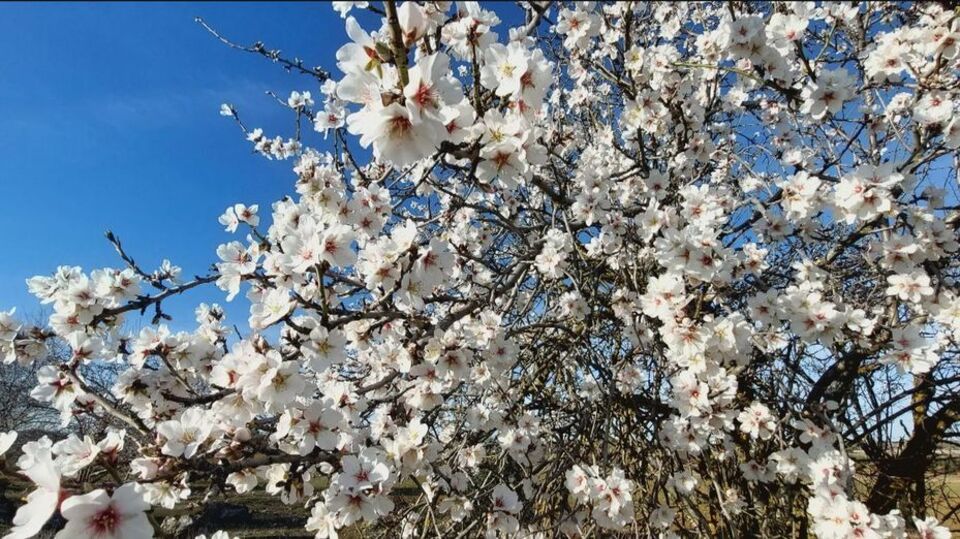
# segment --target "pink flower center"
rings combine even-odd
[[[117,529],[121,518],[112,503],[93,515],[89,522],[88,526],[96,535],[105,534],[112,534]]]
[[[405,136],[412,127],[412,123],[406,118],[402,116],[396,116],[390,120],[390,131],[393,136]]]
[[[421,82],[413,99],[421,108],[432,107],[436,105],[432,89],[431,87]]]

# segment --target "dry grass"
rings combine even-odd
[[[939,492],[929,492],[931,511],[934,516],[940,516],[941,518],[949,513],[956,507],[960,506],[960,474],[952,474],[945,479],[942,487]],[[960,511],[956,511],[943,522],[954,532],[960,532]]]

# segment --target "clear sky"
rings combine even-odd
[[[141,265],[153,270],[164,257],[181,266],[187,275],[202,274],[216,258],[215,247],[231,238],[216,220],[225,208],[234,202],[260,203],[262,213],[269,213],[270,203],[293,191],[294,176],[288,163],[270,162],[254,154],[231,119],[218,115],[221,102],[235,103],[248,127],[263,127],[269,135],[291,135],[292,117],[266,94],[267,89],[285,97],[292,90],[320,91],[311,78],[290,73],[258,56],[228,49],[193,21],[198,15],[235,42],[250,44],[257,40],[336,73],[335,51],[346,38],[341,17],[324,3],[200,4],[0,4],[0,229],[3,233],[0,261],[0,310],[15,307],[26,317],[40,313],[40,304],[26,292],[25,279],[36,274],[50,274],[61,264],[79,265],[86,271],[99,267],[123,265],[102,235],[111,228]],[[222,292],[212,286],[168,307],[181,330],[192,323],[191,308],[201,301],[224,301]],[[247,307],[241,303],[227,310],[234,322],[245,323]]]

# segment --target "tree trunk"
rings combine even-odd
[[[901,500],[910,494],[910,486],[916,486],[921,484],[933,459],[936,448],[943,436],[944,432],[960,419],[960,398],[955,398],[932,415],[926,417],[914,426],[914,432],[898,456],[878,464],[879,475],[871,490],[867,503],[868,508],[875,513],[884,514],[895,508]]]

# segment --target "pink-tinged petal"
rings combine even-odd
[[[64,501],[61,506],[61,512],[64,517],[69,520],[84,520],[92,516],[100,510],[110,502],[110,496],[102,489],[98,489],[89,493],[82,495],[71,496]]]
[[[133,517],[149,509],[150,505],[145,499],[143,493],[137,483],[127,483],[115,490],[112,498],[117,510],[122,516]]]

